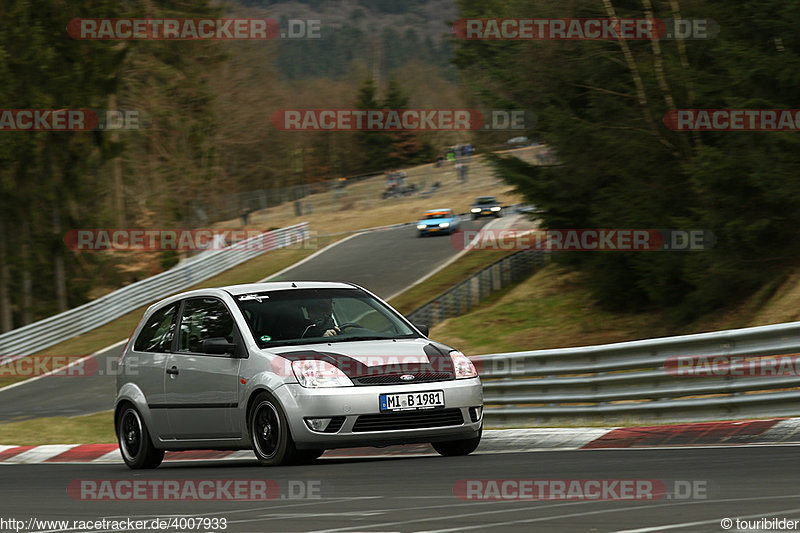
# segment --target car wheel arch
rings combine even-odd
[[[123,410],[125,404],[129,405],[135,408],[148,428],[152,428],[152,422],[151,413],[144,394],[142,390],[136,385],[132,383],[127,383],[119,390],[115,402],[114,413],[115,433],[120,414]],[[151,433],[150,437],[153,441],[153,436]]]
[[[147,432],[149,440],[154,447],[158,448],[157,443],[154,439],[154,436],[148,425],[149,422],[146,420],[141,408],[133,400],[125,398],[118,401],[114,411],[114,429],[116,438],[119,439],[119,428],[120,418],[127,408],[132,408],[138,412],[142,422],[148,430]]]
[[[267,388],[258,386],[251,390],[247,399],[245,414],[248,422],[257,396],[263,392],[267,392],[272,393]]]
[[[119,424],[121,415],[127,407],[131,407],[136,408],[136,405],[131,401],[127,399],[123,399],[116,403],[113,417],[114,423],[115,436],[119,439]]]
[[[257,386],[250,391],[247,402],[245,413],[247,425],[246,426],[249,435],[250,428],[249,425],[250,419],[256,400],[262,393],[266,393],[274,399],[285,413],[286,411],[285,407],[281,404],[280,400],[274,391],[264,386]]]

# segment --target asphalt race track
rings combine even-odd
[[[1,465],[4,489],[0,515],[4,517],[74,520],[125,519],[148,519],[173,516],[226,518],[228,531],[245,532],[315,531],[490,531],[599,532],[624,531],[683,531],[720,533],[722,518],[741,519],[775,518],[800,519],[800,447],[758,447],[577,451],[474,455],[460,458],[422,457],[375,459],[320,459],[311,465],[299,467],[263,468],[251,461],[216,461],[171,463],[155,470],[134,472],[121,465]],[[270,501],[84,501],[78,491],[69,497],[67,487],[78,480],[246,480],[256,479],[276,481],[281,493]],[[648,480],[665,485],[668,494],[649,501],[567,501],[560,499],[537,501],[468,501],[454,496],[454,487],[461,480],[491,480]],[[673,491],[677,487],[697,487],[690,490]]]
[[[319,254],[310,261],[298,265],[274,278],[280,280],[347,281],[363,286],[383,298],[390,298],[457,254],[460,250],[452,245],[450,238],[446,235],[433,235],[419,238],[413,225],[391,229],[359,234]],[[482,228],[490,219],[483,218],[475,221],[469,220],[461,222],[461,230],[476,230]]]
[[[430,236],[418,239],[414,226],[408,226],[357,235],[281,275],[280,279],[349,281],[365,286],[384,298],[402,290],[458,253],[447,236]],[[88,376],[49,376],[18,386],[0,391],[0,422],[50,416],[74,416],[112,409],[115,392],[114,371],[122,349],[121,345],[98,354],[96,374]],[[462,222],[462,229],[480,229],[488,219]]]
[[[123,349],[122,343],[95,356],[97,362],[96,371],[87,375],[60,375],[46,376],[0,391],[0,422],[42,417],[63,416],[75,416],[113,409],[113,404],[116,391],[115,374],[117,361]]]

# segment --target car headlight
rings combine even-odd
[[[422,224],[419,224],[416,226],[418,230],[422,230],[426,229],[426,225]]]
[[[450,224],[446,222],[442,223],[440,223],[439,226],[441,228],[446,228],[450,226]]]
[[[496,207],[492,207],[491,210],[492,211],[497,212],[495,211],[500,211],[502,208],[498,206],[494,206]]]
[[[471,212],[476,213],[478,213],[482,210],[479,208],[473,208],[472,207]]]
[[[457,350],[453,350],[449,354],[453,363],[456,379],[471,378],[476,377],[478,374],[471,360],[461,352]]]
[[[317,360],[299,360],[292,362],[292,369],[294,374],[301,386],[308,388],[321,388],[353,386],[352,382],[340,369],[325,361]]]

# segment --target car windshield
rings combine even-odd
[[[425,214],[425,219],[432,219],[451,218],[453,213],[441,211],[439,212],[430,212]]]
[[[494,204],[498,203],[495,197],[480,197],[476,199],[476,205],[482,205]]]
[[[364,291],[355,289],[297,289],[240,295],[235,298],[257,343],[261,348],[322,342],[409,338],[414,338],[419,336],[394,312],[384,304]]]

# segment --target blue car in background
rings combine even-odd
[[[434,209],[426,212],[416,226],[418,231],[418,236],[422,237],[428,234],[444,233],[451,234],[457,230],[459,226],[460,218],[450,209]]]

